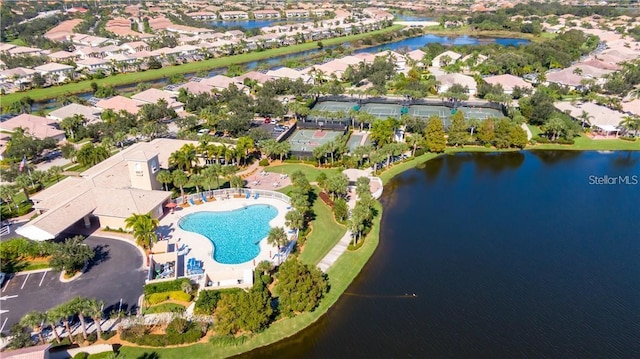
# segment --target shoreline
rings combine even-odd
[[[375,206],[379,211],[373,222],[373,226],[364,243],[358,250],[345,252],[327,272],[331,281],[332,289],[314,312],[303,314],[275,322],[265,331],[250,338],[242,345],[217,348],[208,343],[194,344],[186,348],[200,349],[208,354],[215,353],[216,357],[221,357],[225,358],[248,353],[290,338],[310,327],[323,317],[337,302],[346,290],[361,272],[377,249],[380,239],[380,230],[384,209],[379,201]],[[441,156],[459,153],[489,153],[516,152],[532,150],[562,150],[589,151],[581,149],[573,149],[569,146],[559,149],[549,149],[532,147],[521,150],[513,149],[502,150],[493,148],[477,147],[468,146],[463,148],[448,148],[442,153],[426,153],[393,167],[379,175],[385,185],[392,179],[400,174]],[[123,346],[121,350],[126,355],[138,356],[150,351],[158,352],[164,359],[180,359],[185,355],[182,351],[186,347],[161,349]]]

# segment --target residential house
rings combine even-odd
[[[14,56],[23,56],[27,55],[32,56],[42,55],[43,53],[42,49],[36,48],[19,46],[15,46],[7,51],[9,55]]]
[[[111,62],[104,59],[92,58],[86,58],[88,59],[76,60],[76,71],[88,70],[90,72],[95,72],[101,70],[109,70],[111,67]]]
[[[51,346],[51,344],[45,344],[41,345],[12,350],[3,351],[2,356],[3,359],[49,359],[49,349]]]
[[[432,67],[439,68],[456,62],[463,57],[462,56],[462,55],[453,51],[445,51],[433,59],[431,65]]]
[[[291,9],[287,10],[284,10],[285,16],[288,18],[305,18],[309,17],[309,11],[304,9]]]
[[[58,83],[73,79],[75,71],[74,67],[68,65],[56,63],[49,63],[39,66],[35,67],[34,70],[39,72],[43,77],[50,79],[52,83]]]
[[[568,114],[575,120],[581,121],[583,112],[588,114],[590,117],[589,121],[592,128],[594,128],[600,133],[604,135],[612,135],[617,136],[621,130],[619,126],[626,114],[611,109],[607,107],[598,105],[591,102],[586,102],[573,104],[570,102],[557,102],[553,105],[560,111]]]
[[[41,139],[52,138],[59,142],[65,140],[65,132],[57,128],[57,125],[55,121],[47,118],[28,114],[22,114],[0,123],[0,130],[9,132],[13,132],[20,128],[24,129],[27,133],[36,138]]]
[[[280,18],[280,12],[276,10],[257,10],[252,12],[255,19],[273,19]]]
[[[255,71],[251,71],[239,76],[234,78],[237,82],[244,83],[244,79],[249,79],[255,81],[260,84],[264,84],[265,82],[273,80],[274,79],[270,76],[260,72]]]
[[[546,74],[546,81],[549,83],[553,83],[574,89],[576,89],[583,86],[583,79],[586,79],[576,72],[570,69],[563,69],[561,70],[551,71]]]
[[[275,79],[282,78],[288,78],[292,80],[302,79],[306,82],[309,78],[309,76],[304,74],[300,71],[296,70],[286,67],[281,67],[277,69],[267,71],[266,75],[271,77]]]
[[[47,56],[51,61],[56,62],[74,61],[78,59],[79,59],[79,55],[73,52],[63,51],[59,51],[48,54]]]
[[[0,71],[0,83],[5,84],[10,83],[22,86],[22,85],[31,84],[33,76],[37,71],[30,69],[22,67],[18,67],[16,68]]]
[[[197,20],[215,20],[218,18],[217,17],[216,13],[212,12],[204,11],[199,11],[197,12],[193,12],[187,13],[187,16]]]
[[[74,103],[70,104],[55,110],[49,113],[46,117],[59,122],[68,117],[72,117],[77,114],[82,115],[87,122],[94,122],[100,120],[100,116],[102,109],[92,106],[87,106],[80,104]]]
[[[136,116],[142,106],[142,103],[130,99],[119,95],[107,99],[103,99],[97,102],[95,106],[102,109],[103,111],[109,109],[115,112],[125,111]]]
[[[137,41],[133,42],[129,42],[122,45],[121,46],[122,49],[129,53],[133,53],[143,51],[150,51],[151,49],[149,45],[143,41]]]
[[[419,49],[417,49],[406,53],[405,56],[409,62],[415,63],[416,65],[420,66],[424,66],[423,62],[422,61],[424,57],[426,54],[425,52]]]
[[[212,77],[203,79],[199,83],[206,85],[211,86],[214,91],[219,92],[223,90],[228,89],[231,84],[234,84],[240,91],[249,92],[249,88],[245,86],[242,82],[237,80],[238,79],[228,77],[223,75],[217,75]]]
[[[148,104],[156,104],[160,99],[164,99],[167,103],[169,107],[173,109],[177,112],[180,112],[184,110],[184,103],[177,101],[177,96],[169,92],[153,88],[149,89],[139,93],[132,96],[131,99],[141,104],[141,105]]]
[[[185,89],[188,93],[192,94],[197,95],[204,93],[211,93],[213,89],[212,86],[195,81],[190,81],[186,83],[179,86],[173,91],[170,91],[176,95],[178,95],[180,89]]]
[[[247,12],[243,11],[223,11],[219,13],[220,18],[223,20],[248,20],[249,16]]]
[[[68,35],[68,40],[75,45],[79,45],[92,47],[96,47],[105,45],[109,43],[113,44],[114,40],[102,37],[76,33]]]
[[[466,86],[469,90],[468,95],[475,95],[477,90],[477,86],[476,82],[473,77],[457,73],[450,73],[452,74],[447,74],[436,76],[436,80],[440,82],[438,92],[441,93],[447,92],[454,84],[458,84],[462,86]]]
[[[533,86],[529,83],[525,81],[521,78],[513,75],[507,74],[502,74],[504,75],[488,76],[483,78],[484,81],[489,84],[494,85],[500,84],[504,90],[505,94],[509,94],[509,95],[513,93],[514,88],[518,87],[522,89],[533,90]]]

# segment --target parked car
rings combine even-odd
[[[267,117],[264,119],[264,123],[267,124],[271,124],[271,118]]]
[[[199,130],[197,135],[200,136],[202,136],[206,134],[209,134],[210,130],[208,129],[204,129],[204,128],[200,130]]]
[[[4,272],[0,272],[0,288],[4,282],[5,278],[6,278],[6,274]]]

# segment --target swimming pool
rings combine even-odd
[[[213,259],[223,264],[240,264],[251,260],[260,254],[260,241],[268,236],[270,229],[269,222],[278,215],[278,211],[274,206],[260,204],[247,206],[233,211],[217,212],[206,211],[189,214],[182,218],[178,224],[181,229],[203,235],[214,244],[214,250]]]

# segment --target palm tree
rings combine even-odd
[[[185,171],[189,171],[193,168],[193,163],[196,159],[196,147],[192,144],[186,144],[179,149],[179,150],[174,152],[170,155],[169,160],[170,165],[174,166]]]
[[[69,320],[69,318],[77,314],[71,304],[67,302],[68,303],[63,303],[56,307],[55,309],[60,316],[62,321],[71,343],[75,343],[73,336],[71,334],[71,330]]]
[[[1,198],[8,204],[14,203],[12,204],[14,204],[17,209],[18,205],[14,202],[13,197],[15,194],[15,189],[13,186],[9,185],[1,185],[0,188],[0,198]]]
[[[133,232],[133,236],[136,241],[136,244],[148,251],[153,243],[157,241],[156,230],[159,224],[158,219],[152,217],[151,213],[145,214],[137,214],[133,213],[131,216],[125,219],[125,228],[129,229]]]
[[[59,182],[60,178],[60,176],[63,172],[64,171],[63,167],[59,166],[53,166],[47,170],[47,175],[52,178],[56,178],[56,182]]]
[[[622,121],[620,122],[619,126],[629,132],[633,131],[637,135],[640,130],[640,117],[636,116],[624,116]]]
[[[587,112],[583,110],[579,117],[580,121],[581,120],[583,131],[585,127],[585,125],[589,125],[590,128],[591,126],[590,118],[591,120],[594,117]]]
[[[102,309],[104,306],[104,301],[99,301],[95,299],[90,299],[87,303],[86,309],[86,314],[92,318],[96,327],[97,339],[101,340],[102,331],[101,326],[101,322],[103,315]]]
[[[188,183],[196,187],[196,193],[200,193],[200,186],[202,186],[205,181],[205,177],[203,175],[199,174],[193,174],[189,177],[189,181]]]
[[[297,209],[295,209],[288,212],[287,213],[285,217],[285,225],[286,225],[291,228],[295,229],[299,229],[303,228],[304,224],[304,213]]]
[[[159,171],[156,178],[159,182],[163,184],[165,191],[168,191],[168,184],[172,183],[173,182],[173,178],[172,173],[167,170],[162,170],[160,171]]]
[[[244,180],[238,176],[232,176],[230,180],[230,187],[238,189],[244,186]]]
[[[267,242],[271,245],[273,246],[277,246],[279,251],[282,245],[285,245],[288,239],[285,231],[283,227],[272,227],[267,238]]]
[[[188,182],[188,176],[181,170],[176,170],[172,172],[172,174],[173,182],[174,186],[179,187],[181,192],[181,197],[184,197],[184,187]]]
[[[44,338],[42,334],[42,324],[46,321],[46,316],[44,313],[36,311],[31,311],[21,318],[20,324],[27,327],[32,328],[33,332],[36,332],[39,340],[39,343],[44,344],[45,342]]]
[[[86,326],[85,315],[88,310],[89,303],[87,298],[85,298],[78,296],[70,301],[70,305],[74,310],[78,316],[80,321],[83,338],[87,341],[87,333]]]
[[[57,342],[58,343],[62,342],[61,341],[59,334],[57,330],[57,323],[61,320],[63,316],[60,311],[56,308],[51,309],[44,314],[46,314],[45,319],[50,325],[55,338]]]
[[[29,188],[31,188],[33,184],[31,178],[26,174],[21,174],[15,178],[15,185],[23,190],[27,202],[30,201],[29,192]]]

